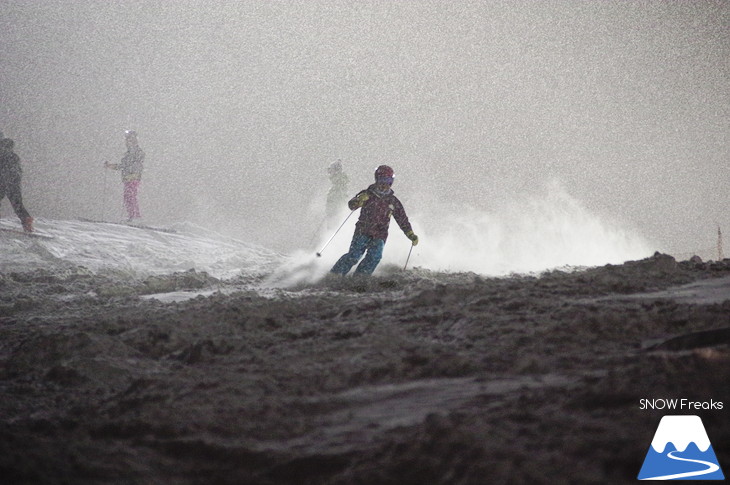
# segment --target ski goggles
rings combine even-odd
[[[376,184],[380,185],[378,184],[392,185],[394,181],[394,177],[383,177],[377,179]]]

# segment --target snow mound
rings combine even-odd
[[[268,273],[281,260],[281,256],[264,248],[223,236],[190,224],[161,228],[137,227],[123,224],[69,220],[52,220],[38,219],[35,224],[38,235],[51,237],[32,237],[14,232],[0,231],[0,245],[4,248],[0,254],[0,266],[4,272],[22,272],[40,269],[51,271],[67,271],[74,268],[82,267],[95,274],[111,272],[133,277],[143,277],[174,272],[194,270],[207,273],[217,278],[226,279],[238,277],[255,278]],[[0,221],[0,229],[18,229],[17,225],[10,221]]]

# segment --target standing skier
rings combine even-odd
[[[388,235],[388,229],[391,216],[393,216],[401,229],[414,245],[418,245],[418,238],[414,233],[403,206],[391,188],[394,180],[394,173],[392,168],[386,165],[380,165],[375,172],[375,183],[359,193],[347,203],[351,210],[362,209],[355,230],[348,253],[344,254],[331,269],[332,273],[344,275],[359,261],[363,254],[367,253],[355,270],[356,274],[372,274],[382,258],[383,249]]]
[[[343,170],[341,159],[330,164],[327,170],[331,184],[326,200],[326,217],[329,222],[337,216],[348,196],[349,184],[349,178]]]
[[[105,167],[111,169],[120,170],[124,187],[124,203],[127,213],[127,222],[132,222],[136,219],[141,218],[137,197],[138,189],[140,184],[145,154],[139,146],[136,131],[130,130],[125,131],[125,139],[127,150],[120,163],[116,164],[105,162]]]
[[[14,147],[14,140],[7,138],[2,138],[0,141],[0,200],[7,196],[15,213],[20,220],[25,232],[33,232],[33,219],[23,205],[21,188],[22,170],[19,156],[13,151]]]

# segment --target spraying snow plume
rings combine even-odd
[[[416,225],[422,234],[423,243],[416,252],[417,265],[434,270],[469,271],[488,275],[533,272],[564,266],[593,266],[611,263],[618,263],[651,255],[651,248],[643,238],[624,228],[618,222],[608,221],[590,211],[556,182],[552,182],[539,194],[509,200],[488,211],[466,206],[456,215],[413,218],[421,223]]]
[[[413,250],[409,265],[437,271],[472,272],[484,275],[499,275],[536,272],[564,266],[595,266],[642,258],[652,254],[651,246],[639,235],[617,222],[607,220],[589,210],[556,181],[546,185],[540,193],[513,198],[487,210],[469,206],[456,207],[435,203],[435,207],[411,213],[410,219],[421,241]],[[315,258],[315,248],[295,251],[273,276],[269,283],[285,286],[301,283],[313,283],[325,276],[332,265],[348,248],[356,219],[352,216],[327,246],[322,258]],[[376,274],[386,266],[403,267],[410,249],[410,241],[402,235],[396,224],[391,223],[390,232],[381,264]],[[318,248],[327,242],[339,224],[333,224],[320,234]]]

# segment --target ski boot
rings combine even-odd
[[[22,220],[22,226],[25,232],[26,232],[30,233],[34,231],[33,224],[34,221],[32,217],[29,216]]]

